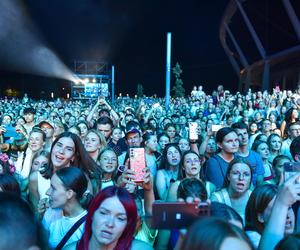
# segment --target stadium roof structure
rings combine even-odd
[[[270,90],[272,87],[279,86],[284,89],[291,88],[300,83],[300,24],[298,16],[300,15],[300,1],[296,0],[230,0],[225,10],[221,21],[219,35],[221,43],[231,63],[234,70],[239,77],[239,90],[244,92],[251,88],[258,90]]]

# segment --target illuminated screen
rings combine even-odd
[[[89,83],[85,84],[85,97],[89,97],[93,98],[94,97],[103,96],[108,97],[109,94],[108,89],[108,84],[106,83]]]

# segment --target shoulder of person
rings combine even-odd
[[[205,186],[209,188],[210,188],[211,191],[214,192],[216,191],[216,185],[209,181],[205,181]]]
[[[61,249],[63,250],[76,250],[77,248],[77,243],[79,242],[76,241],[71,243],[67,245],[66,245]]]
[[[222,158],[220,157],[216,154],[213,155],[213,156],[209,158],[206,162],[212,163],[217,162],[218,162],[218,158]]]
[[[29,176],[29,181],[32,183],[37,183],[38,181],[38,171],[36,171],[32,172]]]
[[[145,242],[140,240],[134,239],[132,242],[131,246],[131,250],[141,250],[139,249],[148,250],[153,250],[154,248],[152,246]]]
[[[261,160],[261,156],[256,152],[252,150],[250,150],[248,158],[249,157],[253,156],[256,158],[254,159],[258,159]]]

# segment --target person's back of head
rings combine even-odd
[[[125,128],[125,132],[129,131],[135,128],[136,129],[140,130],[141,128],[140,124],[136,121],[132,120],[128,122],[127,121]]]
[[[238,129],[244,129],[248,130],[248,127],[246,123],[242,122],[235,122],[237,123],[233,123],[231,126],[231,128],[235,130]]]
[[[180,183],[178,187],[177,194],[177,198],[180,198],[185,200],[188,197],[198,198],[201,200],[205,201],[207,198],[207,192],[204,183],[198,179],[194,178],[184,178]]]
[[[36,221],[35,223],[34,215],[28,204],[18,196],[10,193],[6,193],[2,192],[0,195],[0,236],[0,250],[15,249],[13,250],[40,249],[37,247],[38,239],[38,227]]]
[[[300,162],[300,136],[299,136],[295,138],[292,142],[290,146],[290,152],[293,158],[296,162]]]
[[[21,192],[20,187],[17,181],[13,176],[14,175],[6,174],[0,174],[0,192],[6,192],[13,193],[16,195],[20,196],[21,194]]]
[[[265,227],[265,223],[262,219],[260,215],[262,215],[269,204],[272,200],[277,194],[278,192],[278,188],[276,185],[270,184],[264,184],[266,185],[257,186],[253,191],[250,196],[246,206],[245,213],[246,226],[246,230],[255,231],[261,234],[263,231]]]
[[[221,250],[226,244],[227,248],[225,249],[237,249],[250,250],[254,248],[245,233],[239,228],[221,219],[213,217],[205,217],[207,218],[200,219],[191,226],[188,231],[185,237],[181,246],[180,250]]]
[[[228,222],[241,228],[242,230],[243,226],[243,220],[241,216],[231,207],[223,203],[215,202],[211,202],[211,206],[210,204],[211,210],[211,216],[222,219]]]
[[[113,127],[113,121],[111,120],[112,119],[106,116],[103,116],[99,118],[96,123],[100,125],[100,124],[103,125],[109,124],[111,127],[112,129]]]

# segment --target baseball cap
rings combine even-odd
[[[127,136],[130,134],[134,134],[136,133],[140,134],[140,131],[138,130],[139,129],[133,128],[131,129],[125,133],[125,137],[127,140]]]
[[[38,125],[41,129],[43,125],[47,125],[53,129],[54,128],[52,124],[51,124],[47,121],[41,121]]]

